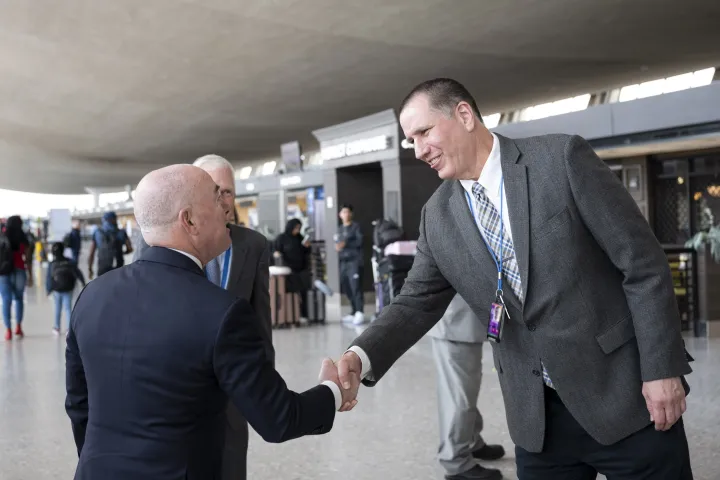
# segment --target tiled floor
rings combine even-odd
[[[401,359],[377,387],[361,391],[360,402],[354,411],[339,416],[330,435],[303,439],[280,445],[266,444],[253,432],[249,456],[249,478],[253,480],[341,480],[442,479],[442,472],[434,461],[437,440],[435,378],[429,341],[424,340]],[[64,412],[64,338],[51,335],[52,306],[44,294],[32,289],[27,294],[26,339],[0,343],[0,480],[20,480],[71,479],[77,461],[68,420]],[[688,346],[696,360],[690,381],[693,391],[689,398],[686,419],[696,480],[720,480],[720,342],[690,339]],[[338,356],[356,334],[355,329],[331,325],[275,332],[278,368],[293,389],[301,390],[315,384],[322,356]],[[508,479],[515,479],[513,452],[505,422],[503,405],[490,351],[486,345],[484,370],[486,374],[479,403],[486,420],[484,435],[488,441],[502,443],[511,455],[496,463]]]

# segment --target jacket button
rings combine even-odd
[[[536,329],[536,325],[534,324],[529,324],[527,327],[529,331],[535,331]]]
[[[541,376],[541,372],[537,370],[533,370],[532,373],[536,376]]]

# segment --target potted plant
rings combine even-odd
[[[707,246],[713,259],[716,263],[720,263],[720,225],[710,227],[707,231],[700,231],[687,241],[685,245],[688,248],[692,248],[700,253],[704,252]]]
[[[715,293],[720,280],[720,224],[715,225],[714,217],[704,198],[699,198],[699,205],[701,217],[699,231],[685,243],[686,248],[691,248],[698,252],[697,258],[698,304],[698,318],[701,324],[700,331],[695,333],[700,335],[703,329],[708,336],[720,336],[720,323],[713,320],[720,320],[720,296]]]
[[[711,255],[715,263],[720,263],[720,225],[714,225],[714,216],[711,210],[708,206],[705,198],[700,198],[699,203],[701,218],[699,231],[685,243],[685,247],[694,249],[699,253],[704,253],[708,247]]]

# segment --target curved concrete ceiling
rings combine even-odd
[[[541,1],[367,0],[358,3],[323,0],[115,0],[111,2],[68,0],[62,2],[10,0],[2,3],[0,32],[0,166],[10,174],[0,175],[0,188],[53,193],[82,193],[85,187],[116,187],[137,182],[144,173],[163,164],[187,162],[204,153],[217,152],[239,164],[279,153],[280,143],[297,139],[312,148],[311,131],[396,106],[408,89],[418,82],[436,76],[453,76],[470,87],[485,114],[712,66],[720,66],[719,2],[715,0],[545,0]]]

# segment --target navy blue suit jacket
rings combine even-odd
[[[305,435],[328,433],[332,428],[335,412],[334,395],[327,386],[319,385],[301,394],[290,391],[271,363],[251,309],[247,302],[209,282],[201,270],[190,258],[168,249],[152,247],[136,262],[108,273],[89,283],[79,297],[73,312],[67,338],[66,361],[66,410],[71,420],[79,457],[75,479],[102,480],[126,479],[141,480],[219,479],[225,432],[225,414],[228,397],[257,432],[268,442],[282,442]]]

